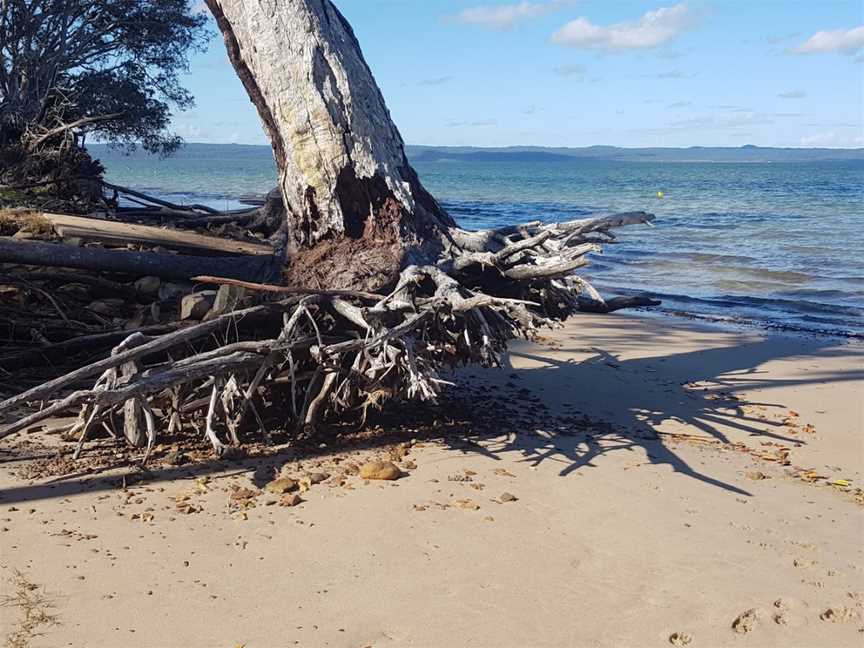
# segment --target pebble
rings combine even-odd
[[[279,502],[280,506],[291,507],[297,506],[299,504],[303,502],[302,498],[298,494],[294,493],[284,495]]]
[[[279,478],[268,483],[264,486],[264,490],[274,494],[281,495],[298,489],[298,482],[292,478],[282,477],[284,478]]]
[[[396,480],[403,475],[396,465],[389,461],[373,461],[366,463],[360,467],[360,476],[363,479],[378,480]]]

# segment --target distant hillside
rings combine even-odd
[[[747,145],[740,147],[638,148],[622,148],[610,146],[594,146],[582,148],[513,147],[497,148],[455,147],[437,147],[408,145],[405,150],[412,161],[460,161],[467,162],[498,161],[519,161],[523,162],[589,160],[620,161],[689,162],[800,162],[864,160],[864,148],[852,149],[808,148],[775,148]]]
[[[405,150],[412,161],[429,161],[492,162],[496,161],[543,162],[568,162],[576,160],[670,162],[803,162],[826,161],[864,161],[864,148],[852,149],[808,148],[773,148],[748,145],[736,148],[712,147],[666,148],[623,148],[608,146],[594,146],[582,148],[521,147],[490,148],[468,147],[437,147],[408,145]],[[262,160],[272,163],[272,149],[264,145],[209,144],[188,143],[178,153],[175,159],[186,160],[194,159],[207,160],[229,158],[235,160]],[[150,155],[139,148],[130,158],[101,144],[87,144],[96,157],[107,160],[153,160]]]

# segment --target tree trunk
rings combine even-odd
[[[381,93],[365,61],[351,27],[330,0],[206,0],[224,36],[228,54],[260,116],[273,147],[287,215],[288,239],[292,246],[291,284],[317,287],[377,289],[394,279],[410,254],[413,262],[431,260],[440,250],[440,231],[454,224],[419,181],[406,158],[403,141],[390,116]]]

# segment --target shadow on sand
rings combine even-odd
[[[697,471],[663,441],[664,433],[658,428],[671,422],[685,426],[688,432],[722,444],[750,439],[801,446],[806,441],[784,433],[783,421],[752,416],[753,408],[785,413],[787,404],[746,400],[744,393],[778,387],[836,383],[864,379],[864,369],[832,372],[813,370],[792,378],[773,376],[761,368],[769,361],[796,358],[862,357],[856,367],[864,367],[864,347],[832,338],[806,338],[745,335],[730,337],[731,345],[662,356],[622,359],[605,348],[619,349],[621,354],[656,341],[653,327],[638,328],[610,317],[587,338],[591,347],[560,345],[551,352],[533,344],[518,344],[501,370],[461,370],[457,375],[458,384],[438,406],[420,405],[387,408],[374,421],[380,432],[346,439],[322,448],[314,443],[244,460],[199,462],[193,465],[156,467],[143,472],[128,464],[111,466],[112,474],[77,473],[34,484],[0,490],[0,502],[8,504],[72,496],[81,493],[116,489],[124,479],[116,469],[123,468],[127,479],[150,483],[212,475],[228,476],[246,474],[261,487],[286,460],[311,459],[338,451],[372,449],[411,439],[436,439],[455,449],[498,459],[505,453],[520,453],[523,461],[536,466],[548,462],[559,463],[561,477],[588,467],[596,467],[599,458],[612,453],[642,449],[650,463],[665,465],[696,480],[745,496],[749,492]],[[6,464],[21,459],[15,452],[3,451],[0,462]],[[669,324],[670,336],[684,326]],[[574,332],[572,340],[584,341]]]

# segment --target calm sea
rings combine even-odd
[[[474,229],[538,219],[546,221],[573,219],[596,212],[643,210],[657,214],[656,227],[629,227],[616,232],[619,242],[608,246],[583,273],[607,294],[653,293],[665,300],[663,309],[782,327],[864,336],[864,161],[779,163],[687,163],[574,161],[419,161],[414,164],[424,183],[463,227]],[[95,153],[104,161],[109,181],[167,197],[178,202],[204,202],[216,207],[235,208],[242,194],[266,192],[276,184],[270,148],[223,145],[189,145],[176,156],[165,161],[140,154],[128,157],[97,146]]]

